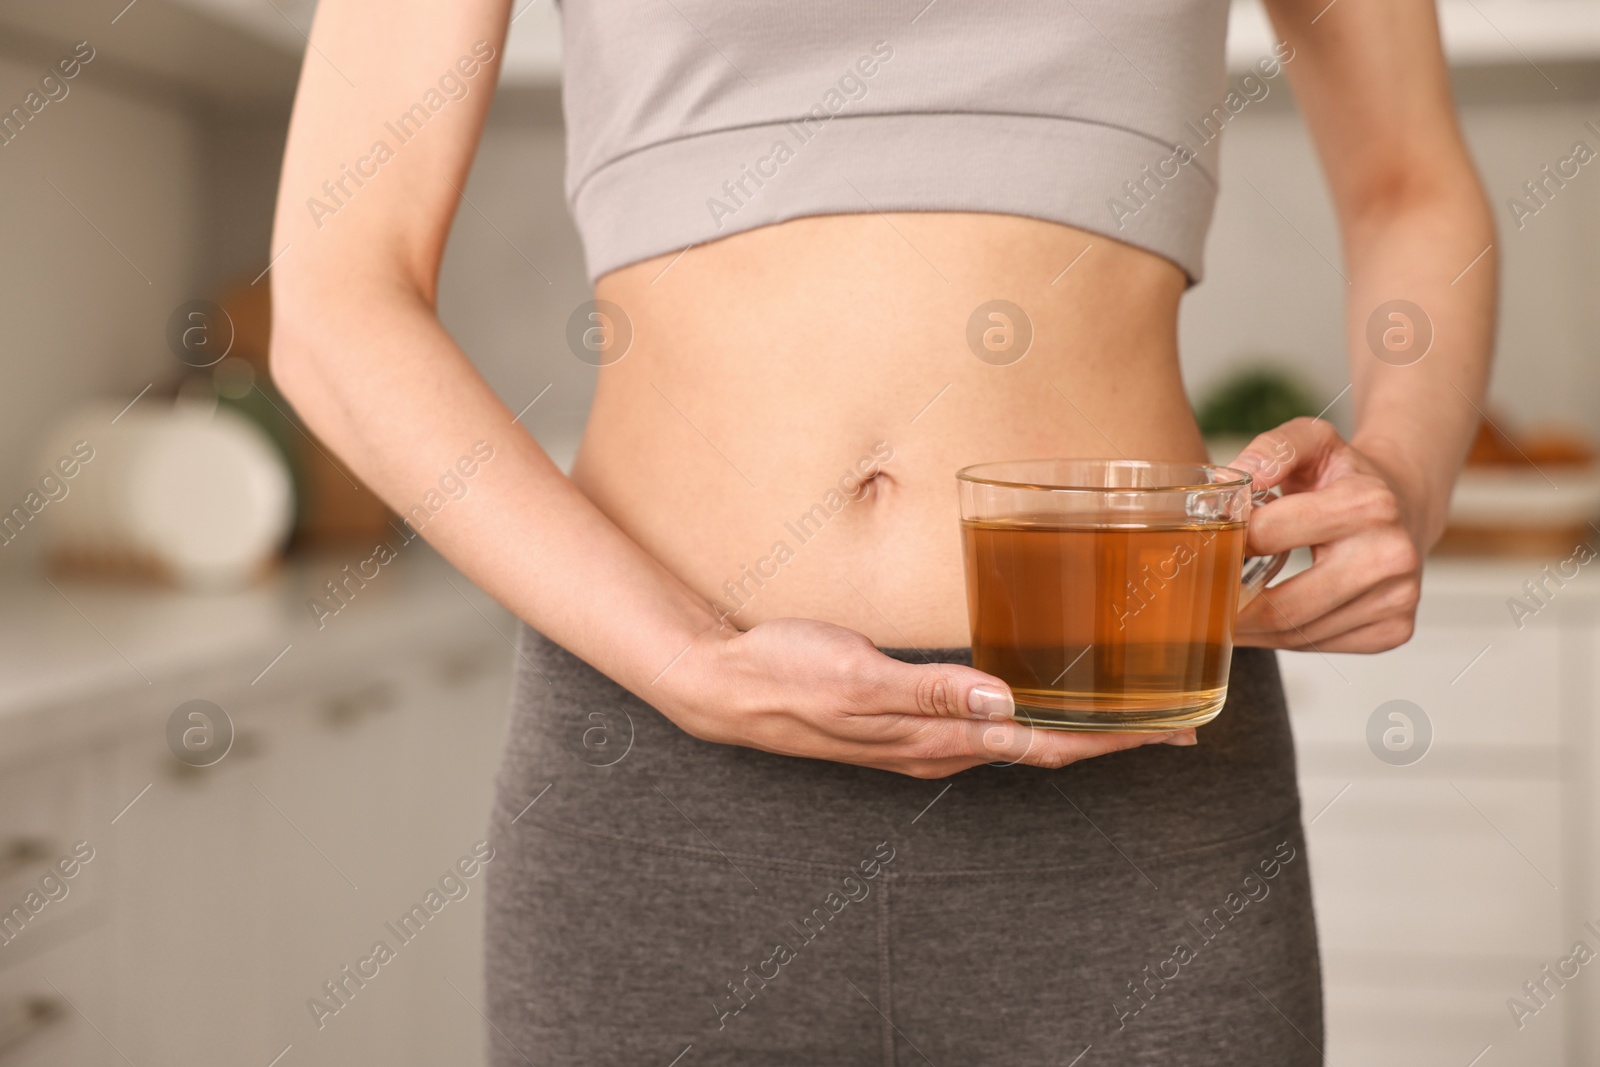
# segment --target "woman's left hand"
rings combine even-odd
[[[1230,466],[1253,473],[1257,489],[1279,485],[1285,496],[1253,510],[1248,525],[1247,553],[1261,556],[1304,546],[1312,549],[1312,567],[1262,592],[1240,611],[1236,629],[1236,644],[1287,649],[1369,653],[1394,648],[1411,638],[1420,593],[1422,561],[1426,543],[1416,504],[1395,473],[1346,441],[1326,421],[1298,418],[1255,438]]]

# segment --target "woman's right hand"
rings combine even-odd
[[[800,619],[777,619],[759,624],[744,632],[721,627],[704,632],[661,677],[649,698],[681,728],[702,740],[877,768],[921,778],[941,778],[983,763],[1002,762],[1057,768],[1084,759],[1153,743],[1196,744],[1193,729],[1167,733],[1107,733],[1040,730],[1015,722],[1013,696],[1004,682],[973,668],[949,663],[909,664],[883,654],[865,635],[830,623]]]

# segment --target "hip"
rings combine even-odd
[[[1299,808],[1292,740],[1274,653],[1266,650],[1235,649],[1227,704],[1193,747],[1145,746],[1052,770],[1023,766],[984,765],[934,782],[876,770],[705,742],[689,736],[645,702],[526,626],[519,646],[518,681],[497,792],[495,826],[525,822],[602,845],[801,871],[847,872],[885,840],[898,851],[894,869],[902,875],[1094,870],[1164,862],[1233,846],[1298,826]],[[971,662],[969,649],[884,649],[906,661]]]

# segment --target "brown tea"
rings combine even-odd
[[[1098,730],[1170,729],[1207,722],[1221,709],[1226,690],[1245,539],[1245,523],[1131,525],[1113,515],[1093,515],[1072,524],[1022,520],[962,522],[975,667],[1003,679],[1013,688],[1019,720],[1038,726]]]

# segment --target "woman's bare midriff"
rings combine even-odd
[[[1172,262],[1132,246],[1062,225],[1012,216],[949,212],[813,217],[755,230],[611,272],[599,280],[595,295],[624,309],[634,334],[624,358],[604,367],[572,477],[610,518],[693,589],[725,606],[740,629],[779,616],[815,618],[858,629],[880,646],[964,646],[969,640],[954,471],[965,465],[994,460],[1057,455],[1199,460],[1205,453],[1181,382],[1176,349],[1176,316],[1185,277]],[[979,307],[999,299],[1023,309],[1034,335],[1025,356],[1006,366],[980,358],[968,343],[968,322]]]

